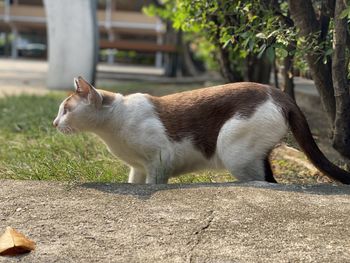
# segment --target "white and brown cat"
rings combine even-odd
[[[301,148],[314,165],[327,175],[345,184],[350,184],[350,174],[334,165],[324,156],[315,143],[305,118],[298,106],[285,94],[279,90],[262,84],[244,82],[188,91],[160,97],[156,97],[139,93],[126,96],[116,93],[96,89],[82,78],[78,77],[74,81],[76,89],[75,93],[64,100],[60,106],[58,114],[53,123],[58,130],[65,134],[87,131],[95,133],[104,141],[111,152],[130,166],[129,183],[147,183],[151,184],[166,183],[170,177],[202,169],[228,169],[239,181],[262,180],[275,183],[268,157],[271,150],[285,135],[290,128]]]

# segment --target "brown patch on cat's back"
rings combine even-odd
[[[98,89],[97,91],[101,94],[103,100],[102,101],[102,105],[110,105],[114,102],[115,98],[115,93],[109,91],[103,90]]]
[[[244,82],[242,83],[236,83],[184,92],[174,94],[161,97],[156,97],[150,96],[148,97],[154,106],[159,118],[163,124],[170,139],[174,141],[180,141],[186,138],[190,138],[198,149],[209,159],[215,153],[218,134],[225,122],[236,114],[243,118],[249,118],[255,111],[257,107],[267,100],[270,87],[261,84]]]

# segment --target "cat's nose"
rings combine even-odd
[[[58,125],[58,123],[55,119],[53,122],[53,126],[56,128]]]

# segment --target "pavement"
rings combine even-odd
[[[14,60],[12,59],[0,58],[0,96],[15,95],[23,93],[30,94],[44,94],[48,92],[46,88],[46,78],[48,70],[48,65],[47,61],[39,60],[18,59]],[[150,80],[157,79],[163,74],[163,70],[155,67],[132,66],[118,65],[109,65],[100,63],[97,67],[97,84],[102,83],[116,81],[116,76],[123,80],[128,79],[135,79],[135,76],[139,75],[145,78],[150,78]]]
[[[294,77],[295,91],[297,93],[299,93],[309,95],[316,97],[319,97],[319,94],[316,88],[313,80],[307,79],[300,77]]]
[[[0,96],[15,95],[21,94],[21,93],[42,95],[50,91],[46,87],[46,80],[48,69],[48,65],[47,61],[39,60],[18,59],[14,60],[12,59],[0,58]],[[137,81],[157,83],[176,83],[185,84],[202,83],[206,81],[219,81],[220,79],[215,75],[194,77],[172,78],[161,76],[164,74],[164,70],[160,68],[145,66],[110,65],[103,63],[99,63],[97,66],[97,71],[96,86],[104,86],[115,85],[119,81]]]
[[[72,185],[54,182],[0,180],[0,231],[5,230],[6,226],[11,226],[36,242],[37,246],[36,250],[26,255],[13,258],[0,257],[0,262],[146,262],[330,262],[350,262],[350,187],[326,185],[309,186],[281,185],[258,182],[244,183],[169,185],[92,184]]]
[[[48,64],[43,61],[21,60],[14,60],[1,58],[0,61],[0,96],[13,95],[17,95],[22,93],[33,94],[44,94],[48,92],[46,88],[46,75],[48,68]]]
[[[9,95],[14,95],[23,93],[36,94],[44,94],[48,92],[46,88],[46,77],[48,70],[48,65],[47,61],[19,59],[15,60],[12,59],[0,58],[0,96]],[[99,63],[97,67],[97,86],[101,85],[102,86],[115,85],[116,81],[138,81],[160,83],[170,83],[187,84],[210,82],[218,83],[221,80],[215,75],[208,75],[195,77],[169,78],[162,76],[164,72],[163,69],[153,67],[141,66],[112,65]],[[305,79],[300,77],[295,77],[294,79],[296,92],[307,95],[318,96],[318,93],[312,80]]]

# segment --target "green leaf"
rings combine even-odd
[[[246,49],[250,40],[250,38],[248,38],[244,40],[243,43],[242,43],[244,48]]]
[[[224,43],[223,48],[225,48],[231,43],[231,39],[228,40]]]
[[[267,39],[266,35],[264,33],[261,32],[255,35],[257,36],[255,37],[263,39]]]
[[[350,7],[347,8],[341,12],[340,16],[338,16],[342,19],[346,18],[346,17],[350,18]]]
[[[282,58],[284,58],[288,56],[288,51],[282,48],[279,48],[279,52]]]
[[[274,30],[274,31],[270,33],[267,37],[268,38],[269,38],[277,34],[278,33],[280,32],[278,30]]]
[[[253,38],[250,38],[249,43],[249,51],[253,51],[254,46],[255,42]]]
[[[257,56],[259,60],[260,59],[264,53],[267,46],[268,45],[264,44],[260,47],[259,52]]]
[[[275,57],[275,52],[273,47],[271,45],[266,51],[267,57],[271,63],[272,63]]]
[[[326,56],[324,56],[322,60],[323,64],[327,64],[328,61]]]
[[[333,48],[329,49],[325,52],[325,56],[328,56],[332,54],[333,53],[333,49],[331,49]]]

